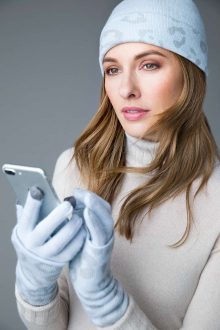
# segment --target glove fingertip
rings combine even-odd
[[[16,200],[16,206],[19,205],[17,206],[22,206],[20,201],[17,199]]]
[[[39,200],[39,201],[43,199],[44,195],[44,193],[42,189],[36,186],[32,186],[30,189],[30,194],[33,199]]]
[[[71,204],[74,209],[76,205],[76,198],[75,200],[74,196],[70,196],[65,198],[64,197],[64,201],[67,201]]]

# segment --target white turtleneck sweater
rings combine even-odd
[[[205,190],[196,197],[193,208],[194,222],[190,235],[186,242],[178,248],[173,249],[167,246],[179,241],[186,227],[187,213],[184,193],[163,203],[152,211],[151,217],[146,216],[144,220],[137,226],[133,242],[129,241],[115,233],[115,242],[112,257],[112,273],[119,280],[130,297],[128,309],[122,318],[115,324],[101,329],[110,330],[180,330],[220,330],[220,324],[220,226],[220,165],[216,166]],[[84,311],[75,293],[70,281],[67,268],[65,268],[59,280],[59,294],[49,305],[38,307],[31,306],[24,302],[17,291],[16,294],[19,313],[28,329],[35,330],[45,329],[50,330],[93,330],[97,329],[91,322]],[[72,194],[73,188],[81,186],[80,175],[74,163],[66,169],[69,160],[73,152],[71,148],[61,154],[57,161],[54,173],[53,183],[58,195],[61,199]],[[141,167],[149,163],[154,156],[158,143],[136,139],[127,135],[127,165]],[[146,175],[130,173],[125,175],[120,193],[112,204],[113,218],[117,219],[121,203],[120,199],[146,180]],[[195,192],[199,182],[195,180],[192,191]]]

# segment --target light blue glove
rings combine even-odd
[[[14,228],[12,234],[11,239],[17,255],[16,278],[16,286],[23,299],[29,304],[38,306],[48,304],[57,295],[57,280],[64,265],[77,255],[82,247],[85,240],[86,232],[82,225],[82,219],[73,212],[73,208],[70,202],[64,201],[59,205],[44,219],[38,222],[38,217],[43,198],[43,192],[36,187],[32,187],[29,192],[27,198],[24,208],[20,205],[16,204],[17,212],[17,224]],[[69,222],[66,219],[72,216]]]
[[[76,189],[73,194],[76,199],[76,203],[84,206],[83,218],[88,231],[84,246],[78,256],[70,262],[69,266],[71,279],[76,292],[85,310],[94,324],[101,327],[111,325],[120,319],[126,311],[128,306],[128,296],[125,292],[120,284],[111,274],[110,261],[114,240],[113,221],[111,213],[111,206],[103,199],[94,193],[81,189]]]

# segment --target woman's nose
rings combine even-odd
[[[132,97],[134,98],[138,98],[140,95],[140,89],[138,85],[138,83],[134,76],[131,75],[133,74],[126,74],[122,77],[119,89],[120,96],[127,99]]]

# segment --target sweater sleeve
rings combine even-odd
[[[69,308],[69,292],[68,285],[65,273],[68,270],[65,266],[58,280],[58,293],[54,300],[47,305],[43,306],[33,306],[25,302],[20,295],[16,287],[15,292],[18,312],[21,318],[27,329],[36,330],[63,330],[67,329],[68,324]],[[55,166],[52,183],[59,198],[60,198],[61,202],[69,190],[71,193],[71,187],[78,184],[77,179],[75,182],[71,182],[71,178],[67,176],[69,169],[69,161],[72,155],[73,151],[72,149],[68,149],[61,154],[58,158]]]
[[[68,308],[68,303],[69,299],[68,294],[68,286],[66,278],[62,272],[58,281],[58,293],[54,300],[47,305],[43,306],[33,306],[25,302],[20,295],[15,287],[15,293],[17,305],[18,312],[20,317],[27,329],[34,330],[66,330],[68,323],[68,317],[69,313]]]
[[[220,306],[220,235],[219,235],[214,246],[207,262],[200,276],[200,279],[198,283],[197,288],[189,305],[181,326],[179,330],[220,330],[220,318],[219,314]],[[150,322],[148,318],[135,302],[131,296],[130,298],[130,302],[127,310],[123,317],[118,322],[111,326],[102,328],[96,328],[99,330],[156,330],[158,329]]]
[[[194,294],[183,321],[183,326],[182,324],[181,330],[216,330],[220,329],[220,317],[219,313],[220,309],[220,235],[219,235],[214,246],[210,255],[208,261],[201,274],[199,282],[196,290]]]

